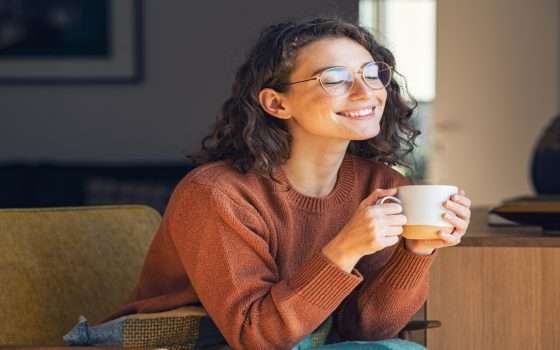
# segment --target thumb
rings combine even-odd
[[[377,189],[375,190],[367,197],[360,203],[359,207],[362,208],[375,204],[375,201],[376,203],[378,199],[388,196],[393,196],[397,194],[397,189],[395,188],[392,188],[388,189]]]

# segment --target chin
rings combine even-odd
[[[380,132],[380,116],[375,115],[375,117],[362,120],[353,120],[349,123],[345,123],[344,126],[347,132],[348,138],[353,141],[361,141],[370,139],[376,137]]]
[[[375,129],[364,131],[362,131],[358,133],[354,133],[351,138],[352,141],[362,141],[371,139],[377,136],[380,132],[380,128],[376,127]]]
[[[355,137],[350,140],[352,141],[366,141],[374,138],[378,135],[376,134],[371,136]]]

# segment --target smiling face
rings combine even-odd
[[[386,89],[373,90],[367,86],[360,73],[354,73],[354,85],[347,94],[340,96],[330,96],[321,86],[318,80],[313,80],[289,86],[288,92],[280,94],[282,102],[288,117],[286,121],[289,129],[295,141],[303,137],[334,141],[342,141],[363,140],[375,137],[380,132],[380,123],[387,97]],[[327,68],[335,66],[344,66],[354,72],[358,72],[367,63],[373,61],[373,57],[364,47],[349,38],[325,38],[314,42],[300,49],[296,56],[290,80],[292,82],[308,79]]]

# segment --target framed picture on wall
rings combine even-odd
[[[143,79],[142,39],[142,2],[137,0],[0,0],[0,84],[66,83],[137,83]]]

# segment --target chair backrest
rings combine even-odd
[[[129,298],[138,278],[146,251],[161,220],[159,213],[149,207],[133,205],[113,206],[53,208],[33,209],[0,209],[0,345],[61,345],[63,335],[77,323],[79,315],[84,315],[93,323],[98,322],[112,313]]]

